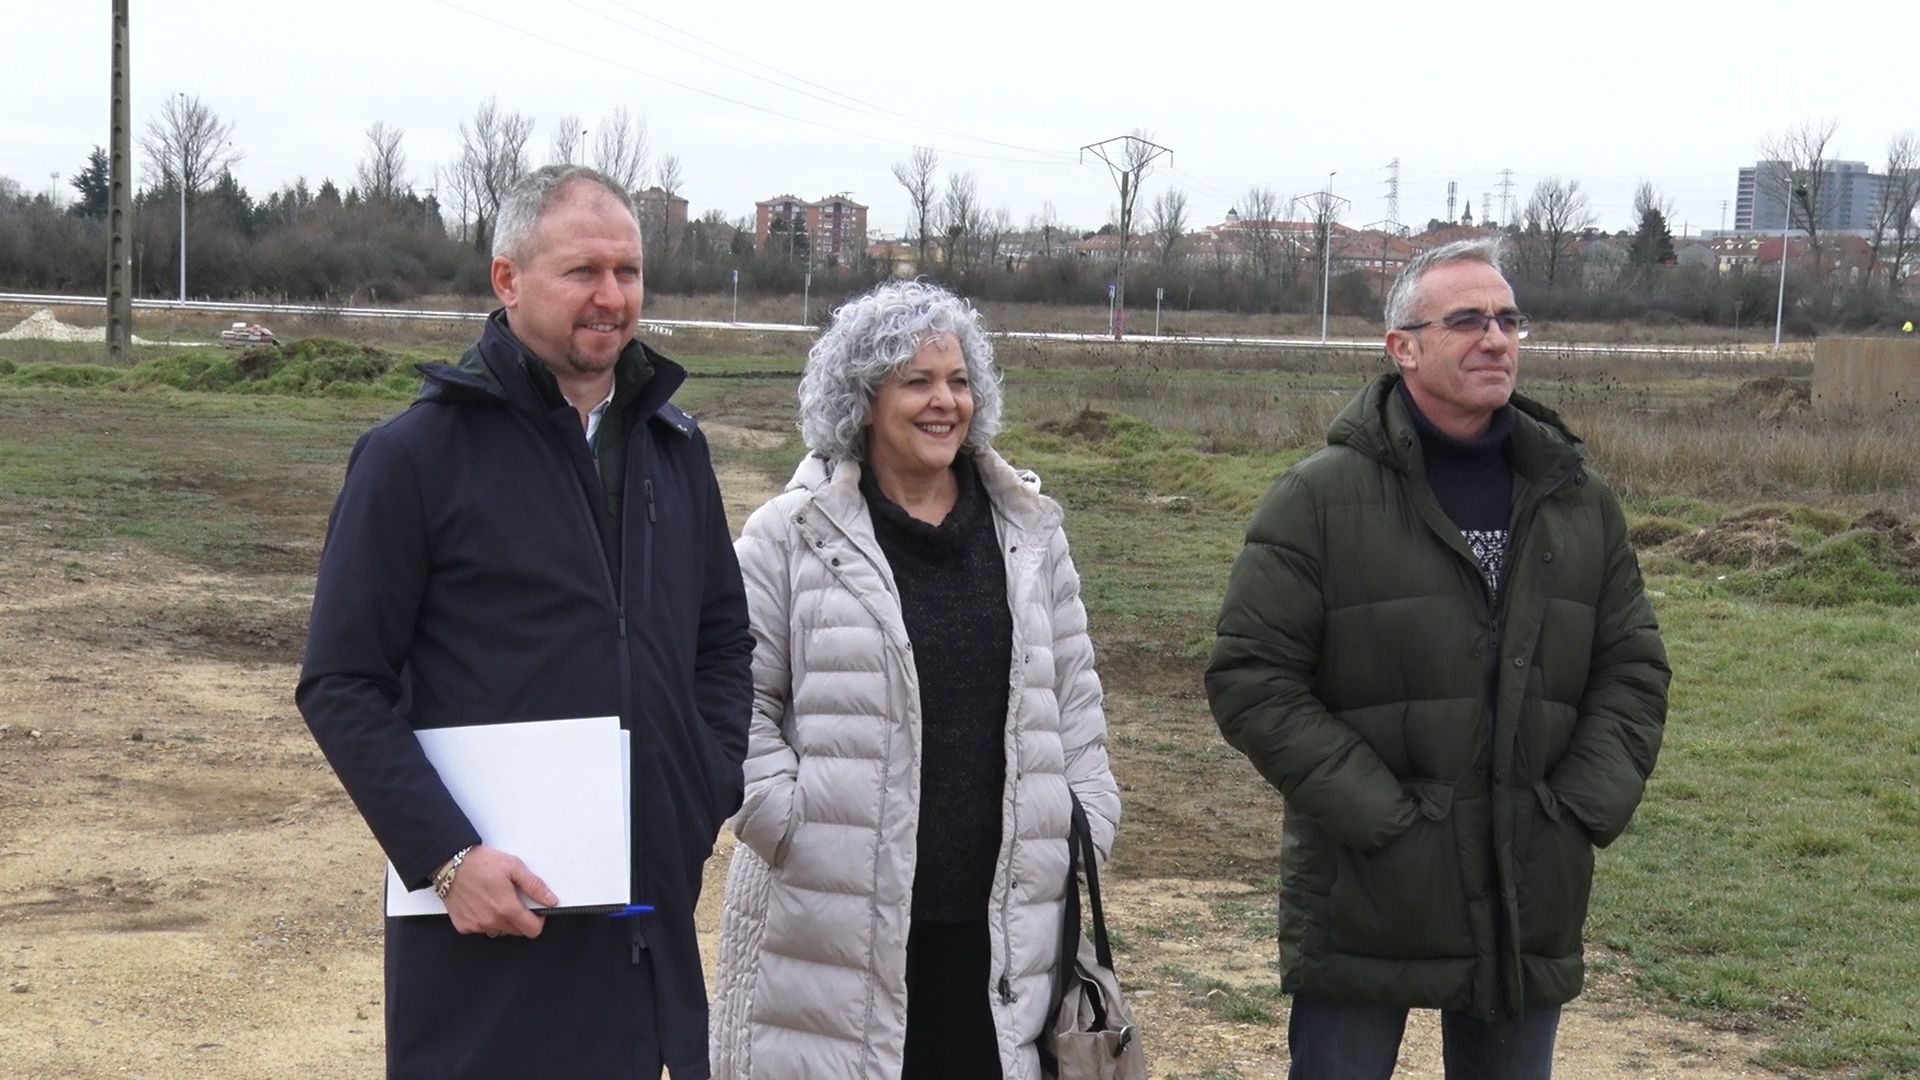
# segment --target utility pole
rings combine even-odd
[[[1447,222],[1450,226],[1456,223],[1455,213],[1457,200],[1457,181],[1449,181],[1447,191]]]
[[[1140,184],[1152,162],[1161,155],[1171,155],[1172,151],[1137,134],[1128,134],[1081,147],[1081,162],[1089,151],[1107,165],[1117,185],[1120,202],[1120,247],[1116,286],[1114,336],[1119,339],[1125,332],[1125,275],[1133,207],[1139,193]]]
[[[1492,197],[1490,192],[1483,191],[1483,203],[1482,214],[1480,223],[1482,227],[1498,227],[1499,221],[1493,220],[1492,207]]]
[[[1501,210],[1499,224],[1503,227],[1512,222],[1511,205],[1511,190],[1513,186],[1513,170],[1509,168],[1503,168],[1500,173],[1502,179],[1500,184],[1501,198]],[[1483,206],[1483,211],[1488,208]]]
[[[131,247],[132,189],[130,173],[130,95],[128,11],[130,0],[112,0],[111,18],[109,195],[108,202],[109,234],[107,258],[107,341],[109,358],[117,365],[131,363],[132,316],[129,287],[132,268]]]
[[[1399,224],[1399,204],[1400,160],[1397,156],[1388,165],[1389,170],[1386,224],[1389,231],[1397,231]]]
[[[183,136],[181,140],[181,168],[178,175],[180,244],[179,249],[179,300],[183,305],[187,298],[186,286],[187,274],[187,195],[188,145],[191,140]],[[184,113],[184,93],[181,93],[182,113]]]
[[[1331,183],[1338,171],[1330,171],[1323,191],[1310,197],[1304,196],[1295,198],[1295,204],[1310,198],[1316,219],[1316,227],[1323,254],[1323,279],[1321,292],[1322,310],[1321,341],[1328,341],[1330,277],[1332,231],[1337,210],[1336,203],[1351,203],[1347,199],[1331,194]]]

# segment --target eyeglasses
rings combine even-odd
[[[1490,314],[1472,310],[1451,312],[1439,318],[1401,326],[1396,328],[1405,331],[1413,331],[1437,324],[1452,332],[1468,334],[1478,336],[1485,333],[1490,323],[1497,324],[1502,332],[1517,339],[1524,339],[1529,335],[1530,318],[1524,314],[1516,312],[1505,312]]]

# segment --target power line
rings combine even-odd
[[[726,54],[859,106],[857,110],[879,118],[885,114],[915,125],[950,134],[967,140],[1026,152],[1056,156],[1064,161],[1073,156],[1064,151],[1014,144],[980,136],[916,117],[835,89],[721,45],[616,0],[607,0],[612,6]],[[842,108],[854,107],[791,86],[787,86],[706,55],[688,47],[585,7],[576,0],[567,0],[572,4],[642,35],[761,81]]]
[[[1169,172],[1182,177],[1216,197],[1232,202],[1236,196],[1231,195],[1195,176],[1169,164],[1168,168]]]
[[[898,146],[912,146],[912,143],[859,131],[761,106],[670,78],[632,65],[609,59],[473,10],[447,0],[437,0],[442,6],[543,43],[667,85],[781,119],[869,141]],[[1073,165],[1072,161],[1017,158],[944,149],[939,151],[961,157],[1034,165]]]

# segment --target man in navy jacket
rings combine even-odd
[[[511,192],[497,216],[491,279],[502,306],[457,367],[424,366],[425,386],[410,410],[364,434],[352,452],[320,566],[298,703],[321,749],[406,884],[441,889],[450,915],[386,921],[387,1061],[391,1076],[658,1077],[664,1066],[676,1080],[707,1078],[705,989],[693,923],[703,867],[721,823],[739,806],[752,690],[747,608],[708,449],[695,423],[668,401],[685,371],[633,339],[642,303],[642,236],[628,195],[588,168],[544,167]],[[488,847],[447,791],[413,735],[420,728],[615,714],[631,732],[633,899],[655,910],[632,918],[531,913],[520,894],[546,906],[560,899],[512,853]]]

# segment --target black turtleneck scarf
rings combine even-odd
[[[921,706],[921,780],[911,917],[916,921],[967,922],[986,918],[1001,836],[1012,626],[1005,571],[989,500],[972,458],[963,454],[953,465],[959,492],[955,506],[937,527],[916,519],[881,493],[871,469],[863,470],[860,483],[881,549],[894,577],[917,672]]]
[[[1491,597],[1497,600],[1508,545],[1513,481],[1511,461],[1512,406],[1506,406],[1494,413],[1487,431],[1474,439],[1462,440],[1442,432],[1422,413],[1403,380],[1397,388],[1420,437],[1427,480],[1441,507],[1473,550]]]

